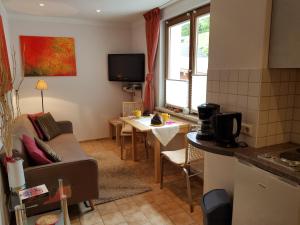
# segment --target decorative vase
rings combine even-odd
[[[11,191],[15,193],[16,193],[21,190],[25,189],[25,179],[23,165],[23,159],[19,158],[6,158],[7,171],[8,175],[9,186]]]

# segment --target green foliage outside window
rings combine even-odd
[[[197,29],[200,34],[202,33],[209,32],[210,20],[209,16],[201,19],[199,24],[198,25]],[[189,36],[190,34],[190,23],[186,23],[186,24],[182,26],[181,33],[182,37]]]

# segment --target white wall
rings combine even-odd
[[[103,138],[108,136],[108,128],[107,119],[119,116],[121,109],[121,102],[128,99],[129,95],[121,91],[121,84],[116,82],[109,82],[107,76],[107,53],[126,53],[131,51],[131,33],[130,26],[121,24],[108,24],[98,25],[86,22],[70,21],[70,20],[33,17],[29,16],[10,16],[11,40],[17,51],[17,57],[18,65],[20,65],[19,39],[19,35],[61,36],[74,37],[75,41],[75,45],[77,68],[77,76],[69,77],[42,77],[47,81],[49,89],[44,94],[45,111],[50,111],[57,120],[72,120],[74,127],[76,136],[80,140]],[[20,93],[20,105],[22,113],[33,113],[41,111],[41,102],[40,93],[34,88],[38,78],[32,77],[26,77],[22,85]],[[19,66],[17,74],[21,74]]]

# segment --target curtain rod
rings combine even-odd
[[[170,5],[180,0],[170,0],[160,6],[158,8],[162,9],[165,8]]]

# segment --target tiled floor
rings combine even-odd
[[[196,202],[193,213],[189,213],[189,206],[185,200],[185,189],[180,191],[181,194],[176,193],[166,185],[161,191],[158,184],[153,183],[153,177],[146,175],[142,172],[140,178],[146,180],[153,189],[152,191],[131,197],[118,200],[96,206],[96,210],[91,212],[82,212],[85,210],[70,210],[72,224],[75,225],[151,225],[191,225],[202,224],[202,212],[200,207]],[[99,141],[87,142],[81,144],[82,146],[88,154],[93,155],[96,148],[98,150],[104,147],[108,147],[117,154],[119,154],[119,147],[111,140],[103,140]],[[177,172],[171,179],[180,179],[184,187],[184,181],[181,174]],[[141,166],[147,161],[141,160],[140,162]],[[132,161],[128,159],[128,163],[132,163]],[[153,160],[150,158],[147,162]],[[198,197],[195,202],[199,201]],[[202,191],[199,188],[199,193]]]

